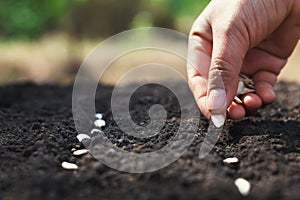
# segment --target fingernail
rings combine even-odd
[[[223,114],[215,114],[214,116],[214,113],[211,117],[211,119],[214,125],[218,128],[222,127],[224,125],[226,117],[226,113],[225,115]]]
[[[216,113],[223,113],[226,108],[226,94],[224,89],[213,89],[209,92],[208,103],[208,110],[210,110],[213,114]]]

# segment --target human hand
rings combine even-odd
[[[190,32],[188,54],[188,62],[187,67],[188,73],[189,85],[199,108],[208,119],[212,118],[213,122],[219,126],[223,125],[226,118],[226,109],[228,118],[237,119],[243,118],[247,112],[252,112],[261,107],[263,103],[272,103],[275,99],[275,94],[273,90],[277,77],[296,45],[300,37],[300,0],[212,0],[195,21]],[[242,96],[243,106],[232,101],[237,92],[238,78],[240,73],[245,74],[253,79],[255,86],[255,93],[249,93]]]

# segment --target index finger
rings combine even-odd
[[[211,60],[211,55],[210,57],[211,51],[211,43],[197,35],[192,34],[189,39],[188,52],[187,72],[188,76],[189,84],[191,90],[194,96],[196,102],[202,113],[208,118],[210,118],[210,113],[206,107],[207,85],[208,74],[210,66]]]

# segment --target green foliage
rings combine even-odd
[[[211,0],[144,0],[144,2],[147,6],[145,7],[152,7],[158,10],[164,9],[170,11],[168,12],[172,13],[173,17],[178,18],[185,16],[189,16],[196,17],[206,6],[210,1]]]
[[[25,35],[28,37],[33,37],[38,35],[45,31],[50,29],[56,26],[59,22],[59,18],[64,14],[64,9],[65,11],[70,0],[0,0],[0,25],[1,35],[14,37],[15,36],[20,36]]]
[[[140,7],[140,11],[139,12],[134,19],[131,27],[135,28],[140,27],[148,26],[150,25],[155,26],[159,26],[176,29],[179,31],[186,32],[190,29],[191,24],[192,24],[194,19],[197,17],[210,1],[211,0],[142,0]]]
[[[173,12],[175,17],[178,18],[186,16],[190,16],[195,18],[195,17],[201,13],[201,12],[206,6],[210,1],[211,0],[169,0],[170,2],[170,8],[175,12]]]
[[[182,24],[186,24],[186,21],[182,21],[181,18],[192,20],[201,12],[204,7],[208,4],[209,0],[0,0],[0,36],[8,38],[22,37],[31,38],[37,37],[47,32],[55,30],[67,31],[78,36],[105,36],[117,33],[119,31],[133,27],[150,26],[159,26],[169,28],[178,28],[177,24],[180,19]]]

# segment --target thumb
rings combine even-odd
[[[213,46],[211,63],[208,78],[207,104],[207,108],[211,113],[211,118],[215,125],[219,127],[223,125],[226,118],[226,110],[233,100],[237,90],[239,75],[242,65],[244,57],[247,51],[249,46],[247,42],[242,38],[237,36],[237,31],[233,31],[230,28],[226,30],[221,30],[213,31]]]

